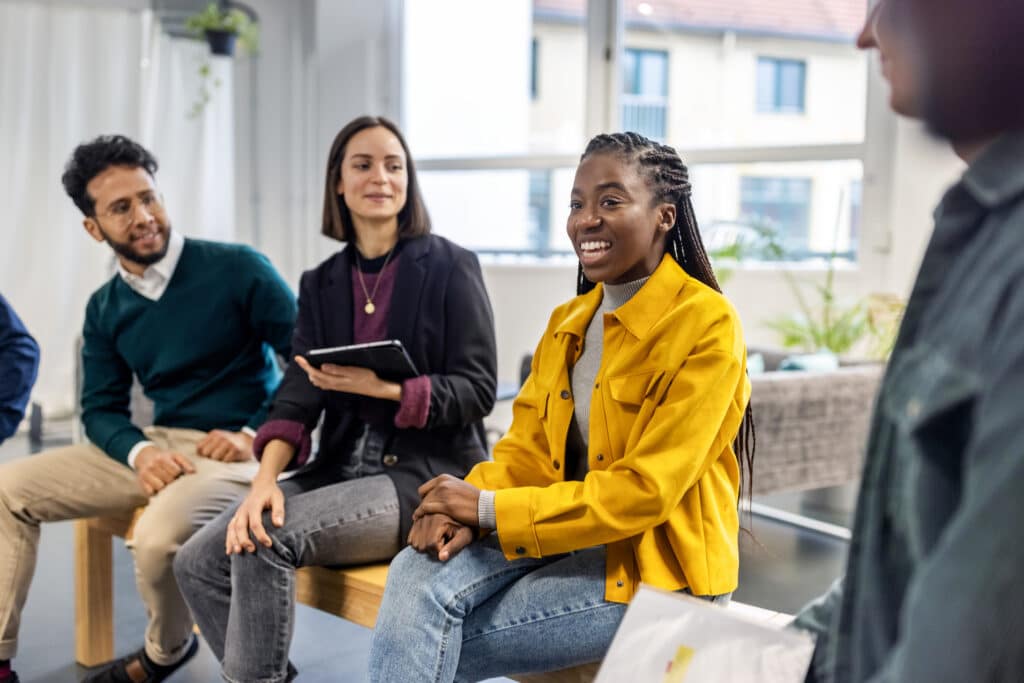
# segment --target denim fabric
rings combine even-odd
[[[796,624],[819,634],[810,681],[897,683],[901,682],[1020,681],[1024,667],[1024,549],[1018,525],[1024,516],[1024,407],[1024,182],[1024,134],[1011,134],[991,144],[946,195],[936,214],[936,226],[918,275],[876,405],[845,577],[831,592],[799,614]]]
[[[226,530],[235,509],[227,511],[191,538],[180,550],[174,563],[175,575],[202,634],[222,666],[224,680],[269,683],[291,680],[295,672],[289,668],[288,653],[294,629],[295,573],[296,567],[357,564],[388,560],[400,549],[397,493],[389,477],[380,475],[338,482],[336,472],[313,471],[280,483],[286,497],[284,527],[274,528],[266,513],[263,522],[274,544],[269,548],[258,546],[256,553],[226,556],[224,546]]]
[[[372,641],[368,680],[375,682],[420,681],[425,682],[472,681],[516,673],[549,671],[599,660],[604,656],[628,605],[605,601],[605,548],[600,546],[545,558],[506,560],[494,534],[468,546],[446,563],[407,547],[393,561]],[[727,603],[729,595],[712,600]]]
[[[387,443],[387,436],[368,424],[363,424],[360,432],[355,439],[351,454],[340,466],[341,477],[346,480],[354,479],[383,473],[385,469],[382,460]]]

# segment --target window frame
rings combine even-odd
[[[623,129],[632,130],[659,142],[663,142],[667,139],[669,98],[668,93],[670,56],[668,50],[626,47],[622,50],[623,68],[623,87],[620,96],[620,121]],[[628,80],[626,76],[626,60],[630,55],[634,61],[632,79],[636,85],[640,86],[645,58],[653,57],[660,60],[662,68],[662,78],[656,93],[644,93],[642,87],[637,88],[641,92],[627,92],[625,87]],[[653,117],[657,122],[658,130],[647,129],[642,125],[633,125],[626,122],[628,108],[636,108],[638,121],[645,118],[642,108],[647,108],[647,118]]]
[[[678,149],[689,165],[858,160],[863,164],[861,217],[858,257],[851,266],[867,278],[884,276],[884,259],[876,257],[889,253],[893,239],[887,226],[892,204],[891,187],[895,172],[895,143],[897,135],[897,121],[888,108],[888,87],[881,75],[877,54],[870,53],[868,65],[864,139],[860,142],[801,145]],[[584,21],[587,50],[585,131],[587,138],[608,130],[619,130],[621,121],[620,96],[625,27],[624,0],[587,0],[587,14]],[[576,167],[579,155],[528,155],[431,158],[417,159],[417,170],[422,171],[547,170]],[[773,265],[807,271],[808,261],[792,260]],[[536,253],[536,261],[544,262],[551,256],[561,258],[560,254]],[[482,254],[489,258],[501,255],[485,249]],[[879,0],[867,0],[868,13]],[[516,250],[523,256],[533,252]],[[810,269],[823,267],[810,263]]]
[[[531,36],[530,93],[530,98],[532,102],[537,100],[540,92],[539,71],[538,67],[540,55],[539,39],[535,36]]]
[[[760,114],[793,114],[802,115],[806,113],[807,60],[798,58],[758,55],[756,63],[755,106],[756,112]],[[783,102],[783,72],[786,67],[799,67],[800,80],[799,85],[799,103],[795,105],[789,105]],[[761,97],[761,91],[763,84],[761,80],[762,71],[761,65],[770,65],[772,69],[771,98],[771,104],[765,104]]]
[[[814,190],[814,176],[769,176],[743,173],[738,176],[739,184],[738,192],[741,218],[749,215],[748,206],[752,204],[770,205],[780,209],[788,209],[799,206],[802,214],[800,227],[803,233],[802,237],[803,243],[798,247],[788,244],[784,244],[787,253],[809,253],[810,223]],[[758,193],[764,193],[765,185],[776,183],[785,189],[781,197],[773,201],[761,198],[749,199],[748,195],[755,186]],[[804,202],[798,202],[791,199],[793,186],[800,186]],[[778,235],[779,242],[787,243],[794,236],[784,231]]]

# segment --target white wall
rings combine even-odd
[[[382,0],[373,3],[341,2],[334,0],[248,0],[261,19],[261,48],[259,57],[236,59],[236,147],[238,223],[240,237],[268,255],[287,280],[296,288],[300,275],[338,249],[339,244],[320,235],[326,159],[335,134],[351,119],[367,114],[400,119],[399,76],[400,72],[401,0]]]
[[[6,221],[0,222],[0,287],[42,347],[42,363],[32,398],[50,415],[69,412],[77,402],[73,390],[75,340],[80,336],[86,300],[113,273],[113,255],[108,246],[94,243],[82,230],[82,217],[60,186],[61,173],[75,146],[100,134],[123,133],[146,145],[162,163],[157,176],[174,227],[189,236],[233,239],[234,229],[231,96],[233,87],[230,67],[222,62],[212,65],[221,86],[199,116],[188,118],[200,85],[198,71],[206,55],[205,47],[192,41],[172,40],[154,30],[151,14],[135,3],[94,0],[90,3],[0,2],[0,150],[0,201]]]
[[[962,173],[965,166],[953,153],[948,143],[931,137],[919,123],[901,119],[897,127],[893,156],[894,160],[888,228],[889,251],[884,270],[884,286],[886,290],[908,297],[932,229],[932,213],[945,191]]]

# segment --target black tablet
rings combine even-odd
[[[419,373],[400,340],[393,339],[383,341],[328,348],[313,349],[303,354],[311,365],[318,368],[325,363],[343,366],[353,366],[371,369],[383,380],[398,381],[418,376]]]

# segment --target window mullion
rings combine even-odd
[[[614,131],[620,129],[619,95],[622,87],[621,58],[623,46],[624,24],[623,0],[587,0],[587,61],[586,117],[585,130],[588,138],[603,132]]]

